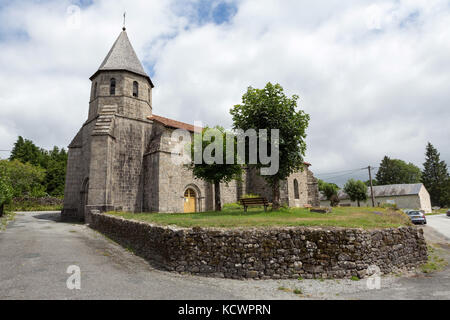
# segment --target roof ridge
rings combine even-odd
[[[195,131],[195,126],[191,124],[168,118],[153,114],[152,116],[146,117],[150,120],[155,120],[159,122],[160,122],[166,126],[180,129],[184,129],[193,132]]]

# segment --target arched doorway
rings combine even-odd
[[[194,189],[190,188],[187,188],[184,194],[184,213],[190,213],[198,211],[196,210],[197,195]]]

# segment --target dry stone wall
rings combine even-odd
[[[259,279],[318,278],[346,278],[354,276],[365,278],[369,267],[375,265],[384,273],[416,267],[427,261],[427,249],[422,229],[414,227],[407,227],[373,230],[335,228],[331,229],[296,227],[262,229],[228,229],[178,228],[158,226],[143,222],[134,221],[92,211],[90,215],[90,227],[99,231],[125,246],[133,249],[135,253],[158,264],[166,270],[217,277],[240,279],[248,278]]]

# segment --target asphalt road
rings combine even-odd
[[[0,299],[163,299],[167,300],[184,299],[217,299],[221,300],[240,299],[422,299],[450,299],[450,267],[443,271],[427,275],[420,273],[402,277],[392,276],[382,276],[381,290],[368,290],[366,280],[357,281],[347,280],[286,280],[246,281],[208,278],[172,273],[153,268],[149,263],[84,225],[59,222],[59,213],[18,213],[15,220],[8,225],[5,231],[0,232]],[[446,259],[450,260],[450,244],[430,226],[424,226],[425,234],[432,236],[433,243],[441,243]],[[66,273],[69,266],[79,266],[81,273],[80,279],[81,289],[69,290],[66,283],[71,274]],[[303,295],[297,295],[293,293],[293,289],[302,289]],[[280,290],[280,286],[290,290]]]
[[[14,222],[9,225],[5,231],[0,233],[0,299],[170,299],[234,299],[238,297],[217,287],[203,284],[197,281],[153,269],[147,263],[84,225],[70,224],[56,222],[60,215],[53,213],[18,213]],[[66,283],[68,277],[67,268],[72,265],[79,266],[81,273],[81,289],[68,290]]]
[[[450,241],[450,217],[447,217],[445,213],[441,215],[437,215],[427,216],[427,226],[431,227],[434,229]]]

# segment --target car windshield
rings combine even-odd
[[[420,215],[422,214],[418,211],[411,211],[406,214],[410,215]]]

